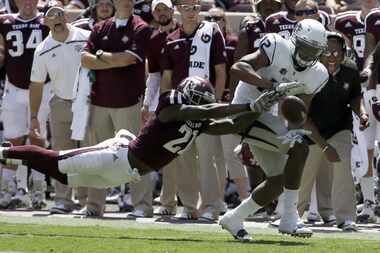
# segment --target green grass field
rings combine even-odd
[[[226,233],[218,233],[156,229],[122,229],[97,226],[86,227],[82,226],[77,227],[44,225],[31,225],[0,223],[0,252],[40,252],[95,253],[99,252],[116,253],[133,253],[156,252],[165,253],[184,252],[189,253],[208,252],[223,253],[252,252],[256,253],[267,252],[309,252],[333,253],[338,252],[351,252],[380,253],[380,242],[376,240],[363,240],[319,238],[301,239],[278,235],[254,235],[253,243],[240,243],[235,241]]]

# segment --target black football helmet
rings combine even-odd
[[[215,95],[215,91],[213,87],[209,81],[200,77],[196,76],[192,76],[194,77],[188,77],[185,79],[179,84],[177,89],[179,90],[188,101],[190,104],[195,105],[199,105],[203,104],[214,103],[216,102]]]

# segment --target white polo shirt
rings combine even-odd
[[[72,26],[68,24],[69,30],[69,35],[65,42],[59,42],[52,38],[51,33],[39,44],[35,51],[34,56],[30,80],[33,82],[44,83],[48,75],[51,80],[53,93],[57,96],[63,99],[73,99],[73,88],[78,69],[79,69],[81,60],[81,51],[85,46],[90,33],[90,31],[85,30]]]

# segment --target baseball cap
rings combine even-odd
[[[171,0],[153,0],[152,3],[152,11],[154,11],[157,6],[157,5],[161,3],[165,5],[169,8],[171,9],[173,8],[173,4],[172,4]]]

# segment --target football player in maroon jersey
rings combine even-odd
[[[29,127],[31,120],[37,120],[41,121],[41,125],[46,125],[48,110],[47,99],[38,115],[30,115],[29,104],[29,80],[31,72],[34,51],[39,44],[48,34],[49,30],[42,22],[42,14],[37,12],[37,6],[38,0],[15,0],[18,12],[14,14],[5,14],[0,16],[0,65],[5,68],[6,76],[5,92],[2,105],[2,119],[4,126],[4,138],[16,145],[20,145],[25,144],[26,137],[29,137],[30,143],[43,146],[45,143],[44,134],[37,136],[29,135]],[[21,197],[15,201],[27,205],[25,190],[27,186],[26,180],[27,174],[25,169],[21,169],[20,183],[17,187],[21,190],[15,195]],[[32,174],[36,181],[35,185],[40,185],[38,194],[42,193],[44,186],[44,177],[38,173],[34,172]],[[41,200],[39,204],[34,206],[40,208]],[[8,180],[8,183],[12,182]]]
[[[217,135],[235,133],[244,134],[262,111],[269,109],[279,98],[278,94],[268,92],[250,104],[219,104],[215,103],[214,89],[210,83],[204,79],[197,77],[189,77],[182,81],[177,90],[170,90],[162,94],[155,115],[144,126],[137,137],[126,130],[119,131],[115,137],[94,146],[65,151],[54,151],[31,145],[8,147],[0,147],[0,157],[6,164],[24,164],[54,178],[62,183],[73,187],[78,186],[84,186],[101,188],[115,186],[138,179],[140,175],[159,169],[184,152],[201,133],[205,133]],[[219,120],[209,120],[230,116],[236,114],[240,114],[233,119]]]

